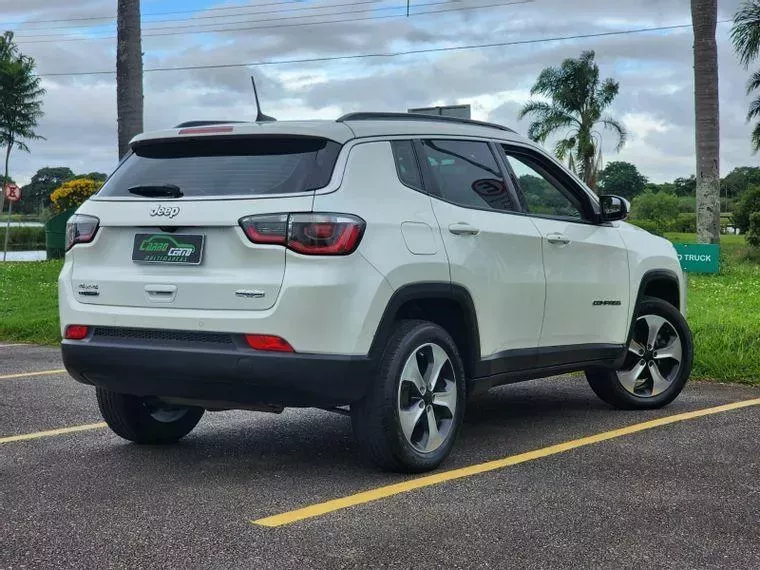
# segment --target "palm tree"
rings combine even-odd
[[[46,91],[40,86],[41,80],[35,73],[35,63],[33,59],[20,53],[14,41],[13,32],[6,32],[0,39],[0,145],[5,145],[5,180],[9,180],[9,163],[11,152],[14,147],[23,151],[30,151],[24,140],[43,139],[34,132],[38,121],[43,115],[41,98]],[[0,191],[0,213],[3,208],[4,195]]]
[[[760,52],[760,1],[754,0],[743,4],[734,16],[734,24],[732,28],[731,36],[735,50],[742,64],[747,68],[757,57]],[[750,94],[760,89],[760,71],[755,71],[747,84],[747,93]],[[760,96],[752,101],[748,115],[750,121],[760,116]],[[760,122],[754,128],[752,134],[752,144],[755,151],[760,150]]]
[[[691,0],[691,7],[694,36],[695,108],[696,152],[696,168],[697,235],[699,243],[720,243],[720,208],[719,191],[720,187],[719,164],[719,92],[716,32],[717,20],[717,0]]]
[[[543,95],[545,100],[530,100],[519,113],[520,119],[530,115],[533,120],[528,129],[528,135],[532,140],[542,143],[550,136],[560,132],[564,135],[555,145],[555,154],[559,160],[569,159],[569,165],[591,188],[595,187],[597,174],[601,167],[601,134],[595,129],[599,125],[614,132],[617,136],[616,151],[622,150],[627,138],[627,131],[623,125],[605,112],[619,92],[619,84],[612,79],[600,80],[599,67],[594,61],[595,51],[584,51],[578,59],[567,58],[559,67],[550,67],[543,70],[531,90],[531,95]]]
[[[117,15],[117,102],[118,144],[119,158],[123,157],[129,149],[129,141],[136,135],[143,131],[143,81],[140,9],[140,0],[118,0]]]

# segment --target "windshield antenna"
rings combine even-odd
[[[257,92],[254,76],[251,74],[251,80],[257,109],[256,122],[262,122],[277,121],[274,117],[269,116],[262,113]]]

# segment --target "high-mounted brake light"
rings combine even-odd
[[[285,214],[250,216],[240,219],[241,228],[252,243],[282,245],[295,252],[306,255],[348,255],[356,250],[362,238],[366,225],[362,219],[352,215],[325,213],[298,213],[294,214]]]
[[[234,129],[230,126],[221,126],[217,127],[195,127],[180,129],[178,135],[204,134],[213,134],[232,133]]]
[[[81,340],[87,337],[89,331],[89,327],[84,325],[68,325],[65,330],[64,338],[68,340]]]
[[[92,216],[76,214],[67,220],[66,230],[65,249],[67,251],[76,244],[87,243],[91,242],[94,238],[97,232],[99,225],[99,218]]]
[[[272,335],[252,334],[247,334],[245,337],[246,341],[251,348],[262,351],[279,352],[295,352],[291,345],[285,340],[280,337]]]

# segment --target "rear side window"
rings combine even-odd
[[[391,141],[391,146],[398,177],[403,184],[417,190],[423,191],[423,186],[422,179],[412,141],[408,140]]]
[[[422,142],[422,147],[433,178],[439,188],[442,198],[460,206],[482,209],[491,209],[501,211],[517,211],[516,206],[489,145],[485,142],[458,140],[427,140]]]
[[[302,192],[322,188],[329,183],[341,146],[336,142],[314,137],[235,137],[226,139],[214,138],[147,142],[136,147],[133,152],[118,168],[99,192],[98,197],[133,197],[128,189],[140,186],[178,186],[185,197],[224,196],[253,196]]]

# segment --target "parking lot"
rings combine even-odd
[[[0,351],[0,568],[47,567],[207,567],[222,568],[449,567],[707,567],[760,568],[760,389],[693,382],[672,406],[656,412],[618,412],[598,401],[581,377],[556,378],[509,386],[491,392],[469,406],[465,428],[450,460],[418,489],[415,477],[381,473],[357,459],[348,418],[318,410],[288,410],[280,416],[241,412],[208,413],[192,434],[174,447],[142,447],[124,442],[102,426],[91,388],[77,384],[64,373],[57,349],[28,346],[1,346]],[[684,414],[737,402],[743,403],[693,417]],[[669,417],[662,425],[641,423]]]

